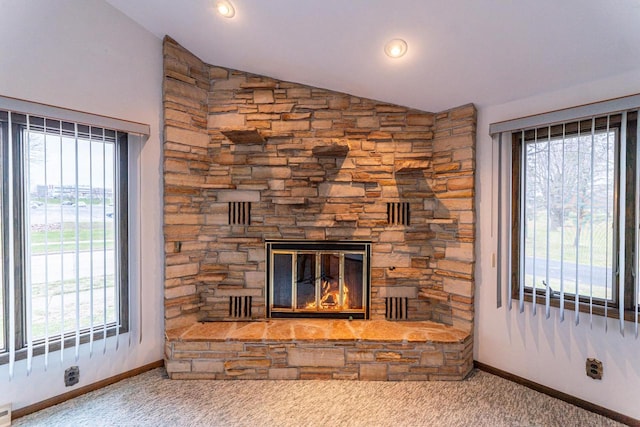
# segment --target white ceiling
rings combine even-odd
[[[636,70],[640,79],[640,0],[232,0],[237,12],[233,19],[224,19],[215,13],[214,0],[106,0],[158,37],[170,36],[208,63],[431,111],[439,111],[471,102],[479,106],[493,105]],[[383,52],[384,43],[393,38],[404,38],[410,46],[407,55],[399,59],[388,59]]]

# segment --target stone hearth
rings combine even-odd
[[[352,320],[301,319],[289,320],[278,319],[260,322],[213,322],[201,323],[167,332],[168,357],[167,370],[171,378],[178,379],[340,379],[363,380],[461,380],[472,370],[472,340],[468,333],[434,322],[392,322],[381,320]]]
[[[473,329],[475,129],[476,113],[473,104],[433,113],[205,64],[168,37],[164,40],[164,165],[165,325],[167,332],[167,369],[173,378],[297,378],[406,379],[461,378],[471,369]],[[266,287],[266,246],[267,241],[366,242],[370,247],[368,306],[362,321],[296,320],[265,321],[269,302]],[[315,366],[301,365],[307,357]]]

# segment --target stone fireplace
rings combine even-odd
[[[461,379],[471,370],[473,318],[475,108],[471,104],[436,114],[205,64],[168,37],[164,43],[164,168],[165,310],[167,371],[172,378],[225,378]]]
[[[266,241],[266,276],[267,318],[334,318],[367,319],[369,311],[369,270],[371,246],[369,242],[331,241],[312,242],[304,241]]]

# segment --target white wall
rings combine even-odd
[[[152,134],[142,149],[142,271],[143,277],[142,344],[138,344],[137,328],[130,348],[127,335],[120,338],[120,349],[116,352],[114,339],[109,339],[106,354],[102,355],[102,342],[90,359],[85,345],[78,363],[81,371],[80,387],[160,359],[163,352],[161,186],[161,42],[107,4],[97,0],[0,0],[0,94],[150,124]],[[550,320],[495,307],[495,273],[489,257],[494,248],[490,233],[491,209],[491,142],[487,131],[490,123],[640,92],[640,73],[636,72],[507,104],[479,108],[477,164],[478,168],[478,231],[476,308],[477,312],[475,358],[479,361],[636,418],[640,418],[640,407],[637,403],[640,390],[640,343],[628,328],[626,337],[621,337],[613,321],[606,335],[597,321],[592,331],[585,316],[577,328],[570,320],[560,323],[555,310]],[[46,373],[41,356],[35,359],[32,374],[27,376],[24,362],[17,363],[15,377],[9,382],[7,365],[0,366],[0,404],[11,402],[19,408],[68,391],[63,385],[63,370],[74,364],[73,351],[67,351],[61,364],[58,353],[52,355]],[[584,375],[585,357],[596,357],[604,362],[604,380],[595,382]]]
[[[163,300],[162,287],[163,255],[161,217],[162,211],[161,182],[161,106],[162,60],[161,41],[102,0],[0,0],[0,95],[12,97],[149,124],[152,134],[142,148],[142,232],[142,343],[139,343],[140,331],[138,316],[134,316],[131,346],[128,335],[120,336],[119,351],[113,338],[107,340],[107,349],[103,355],[103,341],[98,342],[91,359],[86,345],[82,347],[80,360],[75,363],[73,350],[67,350],[61,363],[59,352],[51,354],[48,368],[45,372],[42,356],[34,358],[33,371],[27,377],[25,361],[16,363],[14,378],[9,380],[8,365],[0,365],[0,405],[12,401],[14,410],[71,390],[64,386],[63,371],[71,365],[80,366],[80,382],[75,389],[161,359],[163,355]],[[135,291],[132,304],[141,306]]]
[[[492,201],[492,142],[488,132],[490,123],[556,110],[633,94],[640,93],[640,70],[630,73],[502,105],[479,108],[477,144],[477,218],[478,224],[476,278],[476,342],[473,356],[478,361],[640,420],[639,392],[640,387],[640,339],[636,339],[632,324],[627,324],[624,338],[620,335],[617,320],[609,320],[609,330],[605,334],[603,319],[598,317],[590,328],[588,315],[582,314],[577,327],[569,315],[560,323],[557,309],[553,310],[550,319],[545,319],[543,310],[539,310],[536,317],[532,317],[530,303],[523,314],[518,313],[517,304],[510,312],[506,307],[506,295],[502,309],[496,309],[496,271],[491,264],[491,254],[495,252],[495,240],[491,237]],[[599,381],[585,376],[585,362],[587,357],[595,357],[604,363],[604,378]]]

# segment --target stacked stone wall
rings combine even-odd
[[[258,319],[265,317],[265,239],[324,240],[363,240],[372,242],[371,279],[371,319],[385,317],[385,297],[408,297],[410,320],[437,320],[471,332],[473,323],[474,176],[475,108],[469,105],[436,114],[204,64],[168,37],[165,41],[164,96],[165,132],[164,163],[165,201],[165,314],[167,330],[201,321],[226,319],[231,296],[252,296],[252,317]],[[387,219],[388,203],[407,202],[410,207],[410,225],[389,225]],[[251,203],[250,224],[230,224],[229,207],[236,202]]]

